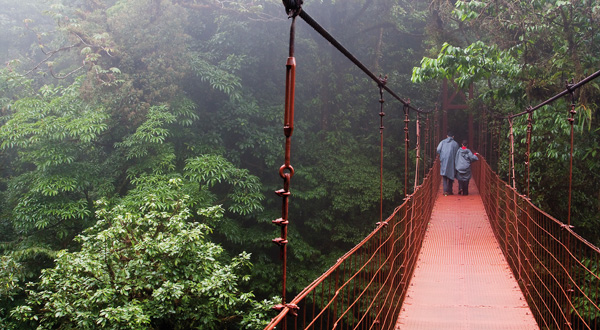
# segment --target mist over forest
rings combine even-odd
[[[276,313],[270,309],[281,297],[279,248],[272,242],[281,229],[271,223],[282,215],[282,200],[273,192],[283,187],[278,170],[284,161],[283,107],[291,22],[280,0],[0,0],[0,329],[262,329]],[[474,90],[467,109],[448,113],[448,125],[459,141],[468,137],[467,117],[488,118],[489,134],[497,139],[485,155],[504,180],[509,176],[510,152],[507,123],[492,119],[523,111],[565,89],[565,81],[578,81],[600,69],[600,2],[591,0],[467,1],[431,0],[305,0],[301,7],[371,71],[388,79],[386,85],[416,108],[433,109],[440,106],[443,79],[462,91]],[[293,297],[371,231],[380,218],[380,90],[376,84],[305,22],[297,17],[294,55],[296,59],[295,122],[290,155],[294,173],[290,185],[287,295]],[[561,100],[535,113],[531,151],[531,201],[559,220],[566,219],[569,157],[569,100]],[[576,231],[592,244],[600,245],[600,173],[599,82],[592,82],[577,92],[572,220]],[[402,103],[384,93],[383,217],[391,213],[405,198],[405,120]],[[515,119],[517,189],[524,191],[526,118]],[[410,126],[409,167],[416,161],[414,112]],[[433,153],[424,153],[425,166],[432,165]],[[410,192],[415,184],[412,174],[406,188]]]

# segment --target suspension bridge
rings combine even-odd
[[[575,233],[570,223],[570,203],[572,187],[573,124],[575,112],[574,91],[600,75],[599,71],[575,84],[567,84],[564,91],[534,107],[504,118],[509,122],[511,151],[509,182],[503,181],[492,169],[484,156],[474,163],[469,196],[442,194],[439,160],[428,163],[420,159],[435,159],[429,138],[439,141],[440,132],[447,128],[445,115],[439,127],[438,111],[428,111],[413,107],[409,102],[398,97],[386,84],[386,79],[373,74],[301,8],[302,1],[283,1],[292,23],[290,31],[290,54],[287,61],[284,126],[285,144],[285,161],[278,172],[283,180],[283,189],[276,192],[282,199],[282,217],[273,221],[281,230],[281,236],[272,240],[280,247],[282,266],[282,302],[274,307],[279,313],[265,329],[600,329],[600,250]],[[405,120],[405,190],[408,186],[409,113],[416,113],[416,159],[413,190],[388,218],[380,217],[377,227],[358,244],[341,257],[324,273],[289,301],[286,296],[287,228],[290,224],[288,211],[290,191],[290,180],[294,173],[290,150],[293,129],[295,76],[294,33],[296,17],[300,17],[377,83],[380,92],[381,142],[383,147],[384,91],[404,104]],[[568,95],[572,99],[568,119],[571,125],[571,167],[569,171],[569,219],[564,223],[547,214],[530,202],[528,185],[525,194],[519,192],[515,185],[513,118],[528,114],[526,176],[529,183],[529,150],[531,142],[531,112]],[[469,135],[470,144],[485,149],[489,135],[481,119],[477,138],[471,129]],[[427,115],[425,134],[421,133],[421,115]],[[421,156],[421,135],[426,138]],[[430,114],[435,127],[430,128]]]

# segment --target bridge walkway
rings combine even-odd
[[[485,212],[484,205],[475,184],[471,179],[468,196],[456,195],[457,184],[453,185],[455,195],[444,196],[440,187],[413,277],[398,319],[396,329],[408,330],[417,329],[462,329],[485,330],[496,329],[539,329],[521,291],[495,238]]]

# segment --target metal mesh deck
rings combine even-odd
[[[441,187],[433,210],[432,217],[409,289],[398,320],[396,329],[486,329],[539,329],[494,236],[475,184],[472,179],[469,188],[470,196],[455,195],[443,196]]]

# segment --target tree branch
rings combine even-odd
[[[42,53],[43,53],[48,56],[47,57],[41,61],[35,66],[30,70],[24,74],[23,75],[23,76],[27,76],[35,70],[39,68],[42,64],[50,60],[56,53],[64,51],[69,50],[80,45],[82,43],[78,43],[73,45],[60,48],[61,49],[54,50],[47,53],[43,50],[43,45],[40,44],[40,48],[42,49]]]

